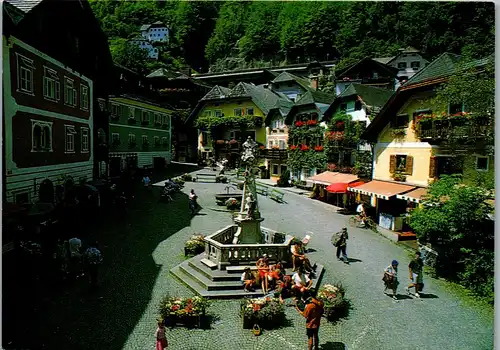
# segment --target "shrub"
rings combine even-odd
[[[290,171],[288,170],[287,169],[284,173],[283,172],[277,182],[278,187],[288,187],[289,185]]]

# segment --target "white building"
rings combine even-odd
[[[138,46],[139,48],[147,50],[149,55],[149,58],[154,59],[159,59],[160,49],[158,46],[154,46],[153,43],[162,42],[168,42],[169,38],[169,28],[161,22],[159,21],[149,25],[144,25],[140,27],[141,35],[129,41],[133,44]]]
[[[398,69],[399,70],[397,75],[400,81],[403,83],[408,80],[420,70],[429,64],[429,62],[421,56],[419,50],[410,46],[406,48],[398,50],[400,51],[396,56],[392,57],[374,58],[373,60],[390,66]],[[396,86],[396,90],[400,86],[399,82]]]

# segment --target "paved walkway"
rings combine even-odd
[[[154,335],[158,301],[166,294],[187,296],[193,293],[169,274],[169,270],[183,260],[183,244],[194,233],[209,234],[232,222],[230,214],[207,209],[215,206],[214,193],[221,192],[226,184],[187,183],[183,194],[176,195],[174,203],[157,203],[160,188],[154,188],[152,193],[139,192],[128,216],[102,231],[103,252],[106,260],[102,273],[103,286],[98,297],[87,297],[77,285],[70,295],[57,296],[41,316],[22,315],[41,329],[29,335],[39,344],[44,344],[47,349],[63,348],[72,349],[154,349]],[[493,345],[493,312],[477,311],[474,305],[464,304],[460,298],[448,291],[447,283],[427,277],[425,291],[428,297],[421,300],[404,297],[398,302],[383,294],[382,271],[394,258],[401,263],[400,279],[403,286],[407,281],[408,251],[379,235],[363,229],[351,229],[348,244],[348,255],[357,261],[347,265],[337,261],[330,240],[331,234],[347,224],[348,217],[336,214],[333,208],[301,196],[286,197],[287,204],[279,204],[269,198],[258,196],[259,204],[264,217],[263,226],[303,237],[306,231],[314,232],[309,247],[315,251],[309,254],[311,260],[321,261],[326,268],[323,283],[342,281],[353,306],[348,318],[334,324],[323,321],[320,331],[321,349],[467,349],[491,349]],[[205,349],[229,350],[238,349],[306,349],[305,321],[292,307],[286,310],[287,326],[273,331],[264,331],[260,337],[253,336],[249,330],[243,330],[238,314],[239,300],[214,301],[208,311],[212,318],[211,328],[206,330],[180,328],[168,329],[169,348],[190,350]],[[202,210],[192,219],[188,213],[187,194],[192,187],[197,192]]]

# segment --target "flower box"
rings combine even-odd
[[[301,121],[296,121],[295,124],[296,127],[301,127],[305,125],[305,123]]]
[[[344,287],[340,284],[324,284],[318,291],[317,295],[317,299],[322,301],[324,304],[324,315],[329,321],[345,316],[349,308],[349,301],[345,297],[345,291]]]
[[[391,129],[391,135],[394,137],[404,137],[406,134],[406,129],[402,128],[394,128],[396,129]]]
[[[342,131],[331,131],[327,133],[327,138],[331,141],[340,141],[344,139],[344,132]]]
[[[317,123],[317,120],[309,120],[305,123],[309,126],[313,126],[317,125],[318,121]]]
[[[203,252],[204,252],[205,248],[204,236],[202,235],[194,235],[187,241],[186,241],[184,249],[185,256],[192,255],[197,255]]]
[[[208,301],[202,297],[185,298],[165,296],[162,300],[158,308],[160,316],[167,326],[174,326],[180,323],[187,326],[201,326],[202,319],[205,315],[206,309],[209,305]]]
[[[257,324],[263,329],[270,329],[279,327],[284,324],[285,314],[284,306],[280,303],[279,298],[262,297],[264,298],[248,299],[243,299],[241,302],[240,316],[242,317],[243,329],[252,329],[255,324]]]
[[[309,150],[309,147],[306,145],[302,144],[300,148],[302,150],[300,151],[305,151]]]

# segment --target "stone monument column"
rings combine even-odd
[[[258,147],[257,143],[249,137],[243,145],[243,153],[241,159],[246,169],[244,176],[244,183],[242,201],[239,215],[235,219],[238,229],[233,239],[233,244],[253,244],[264,243],[260,227],[260,223],[264,220],[261,216],[258,205],[255,179]]]

